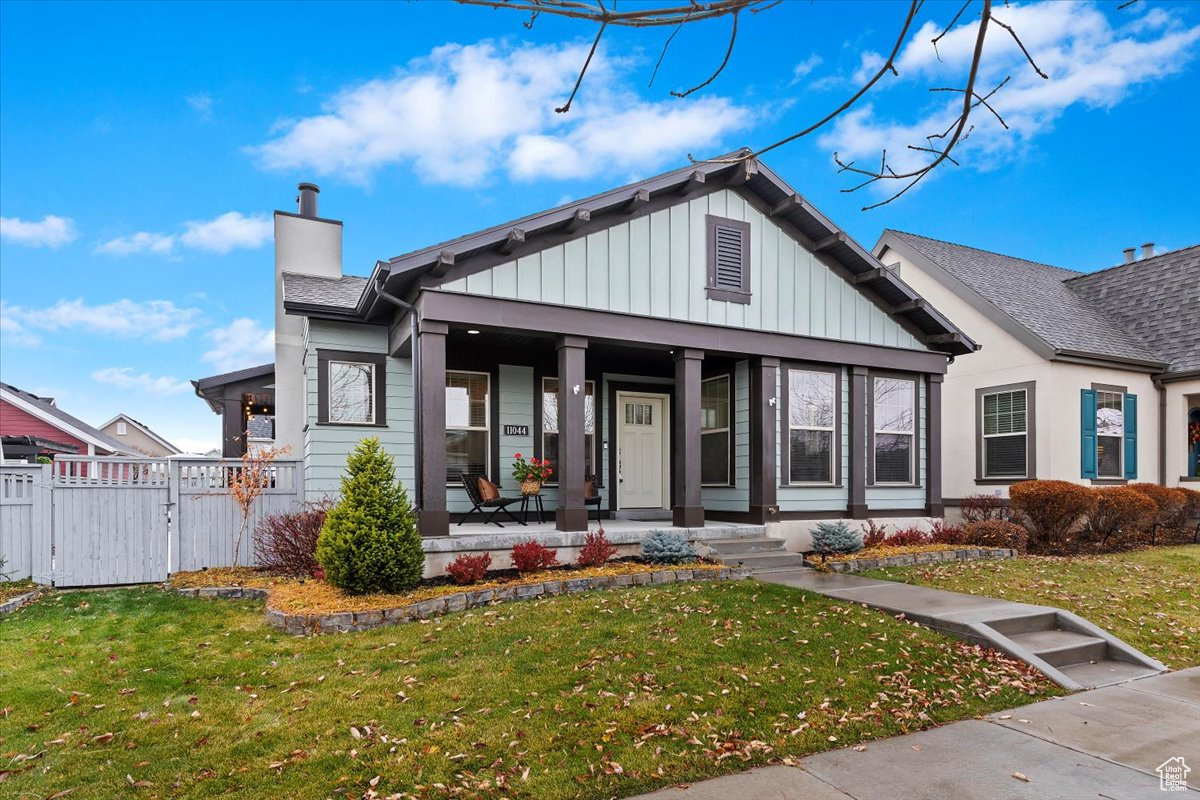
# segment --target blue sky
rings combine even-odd
[[[272,289],[271,210],[294,210],[295,184],[306,179],[321,184],[321,215],[345,220],[345,271],[360,275],[385,258],[686,163],[686,158],[769,144],[835,108],[890,46],[905,6],[884,2],[787,3],[745,19],[728,69],[706,89],[682,101],[668,94],[705,79],[725,51],[727,20],[686,29],[675,39],[652,86],[648,83],[666,31],[614,32],[607,37],[570,115],[558,115],[594,31],[583,23],[543,17],[528,31],[520,14],[439,3],[1,3],[0,10],[0,380],[56,397],[64,409],[96,424],[125,411],[190,450],[218,443],[218,420],[192,392],[187,380],[271,360]],[[935,58],[927,42],[958,4],[927,3],[900,56],[899,71],[833,126],[765,157],[771,167],[868,247],[887,226],[1088,271],[1117,263],[1122,248],[1152,241],[1170,249],[1200,242],[1200,168],[1195,156],[1200,125],[1200,4],[1144,1],[1120,12],[1114,3],[1013,3],[996,15],[1015,27],[1051,81],[1035,76],[1000,29],[992,32],[982,77],[991,83],[1013,76],[993,101],[1011,130],[981,114],[958,159],[901,200],[874,211],[859,211],[881,194],[841,192],[852,182],[835,171],[833,151],[871,163],[884,145],[897,155],[947,118],[947,96],[927,89],[961,83],[972,31],[951,33]]]

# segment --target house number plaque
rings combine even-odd
[[[503,433],[507,436],[527,436],[529,433],[529,425],[511,425],[507,424],[503,426]]]

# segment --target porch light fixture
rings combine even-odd
[[[768,405],[773,408],[776,404],[777,400],[774,396],[768,399]]]
[[[480,331],[476,329],[469,329],[465,332],[470,335],[477,335],[481,332]]]
[[[581,386],[577,384],[573,386],[573,392],[575,395],[579,395]]]

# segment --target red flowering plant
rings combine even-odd
[[[532,457],[527,460],[519,453],[514,455],[512,476],[522,483],[529,481],[544,483],[548,481],[553,472],[548,460]]]

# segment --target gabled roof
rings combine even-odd
[[[134,426],[147,436],[152,439],[164,448],[174,454],[179,454],[183,452],[180,449],[156,433],[146,425],[124,413],[120,413],[99,427],[104,430],[117,421],[123,421]]]
[[[119,455],[136,456],[140,454],[123,443],[53,405],[45,399],[6,383],[0,383],[0,396],[22,410],[79,439],[113,452]]]
[[[213,389],[219,389],[231,384],[262,378],[274,379],[275,366],[273,362],[266,364],[247,368],[191,381],[197,396],[206,400],[214,412],[218,414],[223,413],[219,393],[214,393]]]
[[[936,276],[938,271],[963,285],[988,307],[983,310],[995,321],[1044,358],[1083,358],[1129,364],[1156,371],[1164,370],[1169,360],[1109,310],[1073,290],[1072,286],[1084,273],[904,232],[886,229],[875,248],[878,254],[886,246],[913,260]]]
[[[1118,266],[1069,278],[1065,282],[1069,289],[1095,307],[1120,320],[1121,328],[1142,341],[1167,362],[1170,373],[1200,370],[1200,244]]]
[[[952,354],[973,353],[977,345],[866,250],[767,167],[742,151],[709,161],[700,162],[644,180],[479,231],[377,263],[370,278],[344,278],[337,280],[284,275],[284,307],[289,312],[345,319],[375,320],[394,313],[394,308],[379,299],[378,287],[403,297],[417,286],[427,287],[442,282],[458,268],[495,265],[629,219],[631,215],[661,205],[683,202],[704,192],[728,186],[742,194],[841,277],[899,321],[930,348]],[[351,306],[351,298],[357,286],[359,293]]]

